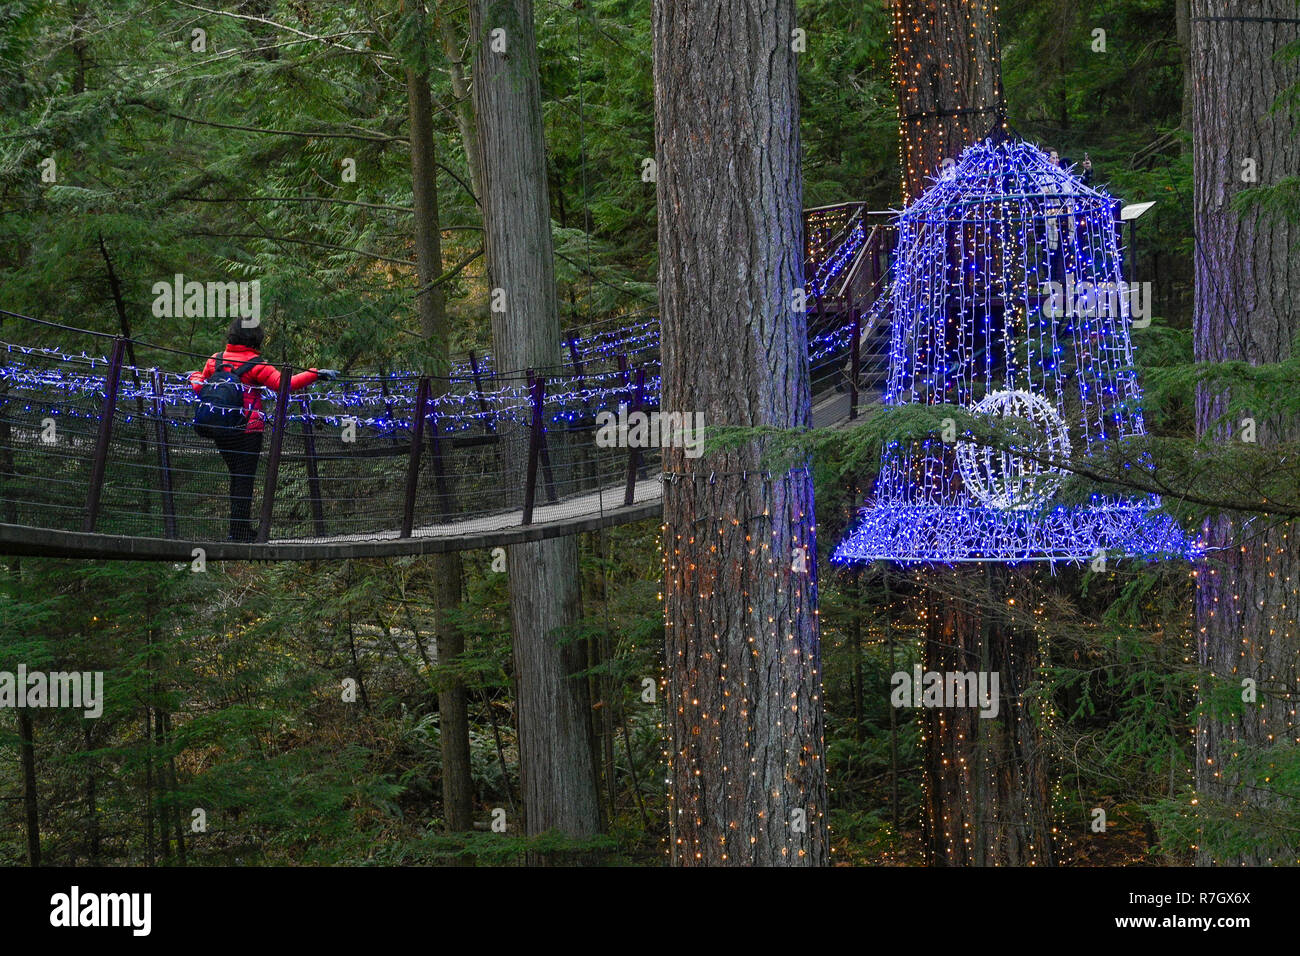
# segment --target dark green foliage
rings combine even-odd
[[[0,668],[104,670],[106,704],[96,721],[68,711],[33,711],[37,794],[46,863],[173,864],[191,864],[662,863],[666,829],[661,694],[644,699],[662,675],[659,530],[650,522],[582,538],[583,618],[562,640],[586,643],[607,837],[578,845],[552,835],[523,839],[506,580],[487,554],[465,554],[464,598],[455,618],[467,641],[454,670],[435,659],[429,563],[421,559],[284,566],[111,564],[0,558]],[[420,365],[403,66],[429,49],[444,258],[465,267],[443,282],[457,350],[489,341],[480,221],[437,21],[465,46],[465,8],[437,4],[427,43],[416,43],[417,19],[385,1],[259,4],[270,24],[137,1],[76,5],[29,0],[0,6],[0,307],[116,335],[107,251],[135,337],[175,349],[210,352],[223,329],[153,314],[151,284],[179,272],[202,279],[260,278],[272,360],[366,371]],[[1134,334],[1151,439],[1131,453],[1149,452],[1169,507],[1190,525],[1227,503],[1279,514],[1296,504],[1300,450],[1195,443],[1193,394],[1197,385],[1232,384],[1231,421],[1257,407],[1296,411],[1300,364],[1197,366],[1191,352],[1191,179],[1174,0],[1002,0],[1004,82],[1013,130],[1078,162],[1089,155],[1099,183],[1126,202],[1158,201],[1139,223],[1138,278],[1155,282],[1156,321]],[[1050,613],[1033,621],[1044,651],[1035,699],[1047,715],[1059,823],[1086,862],[1184,861],[1198,842],[1221,850],[1284,842],[1299,827],[1300,759],[1294,746],[1241,757],[1250,782],[1278,793],[1276,813],[1245,818],[1190,793],[1196,671],[1187,567],[1123,567],[1036,577]],[[917,861],[921,738],[914,712],[890,707],[890,677],[919,661],[920,621],[914,581],[879,567],[848,575],[831,570],[826,557],[871,485],[882,441],[930,434],[948,416],[992,444],[1007,438],[954,408],[910,406],[838,434],[770,435],[774,467],[812,456],[817,493],[826,750],[837,858],[849,863]],[[591,0],[536,6],[561,320],[575,326],[655,306],[655,188],[641,173],[654,151],[650,0]],[[900,202],[889,10],[883,2],[801,1],[800,99],[806,206],[858,199],[879,210]],[[467,686],[476,832],[443,835],[437,690],[453,675]],[[25,861],[17,722],[0,716],[0,864]],[[1243,192],[1241,208],[1296,219],[1297,180]],[[58,341],[50,330],[3,319],[0,339],[31,345]],[[1067,496],[1134,472],[1115,460],[1072,482]],[[138,362],[178,369],[187,359],[141,347]],[[1129,842],[1086,826],[1099,806]],[[1241,708],[1240,694],[1226,684],[1212,700]],[[207,53],[190,51],[192,28],[207,30]],[[1092,52],[1095,28],[1106,30],[1107,53]],[[506,833],[488,829],[496,809],[505,811]],[[46,158],[56,162],[57,181],[41,181]]]

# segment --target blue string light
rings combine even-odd
[[[413,373],[400,372],[384,376],[384,384],[343,380],[340,387],[313,388],[309,396],[314,405],[329,406],[333,413],[311,415],[312,420],[333,426],[348,420],[383,432],[409,430],[419,377]],[[0,368],[0,380],[17,390],[101,401],[106,388],[106,377],[93,371],[109,364],[105,358],[64,352],[56,349],[3,344],[4,352],[54,363],[40,367],[10,360]],[[473,429],[494,421],[530,421],[532,403],[525,383],[476,390],[468,377],[452,383],[459,390],[446,392],[430,403],[441,429],[449,433]],[[553,424],[571,424],[593,414],[591,410],[632,402],[631,375],[620,370],[604,368],[578,375],[547,376],[546,417]],[[189,417],[198,400],[186,373],[160,370],[161,393],[154,395],[151,379],[154,370],[125,368],[119,386],[118,405],[159,400],[174,417]],[[596,345],[585,339],[578,347],[584,362],[594,366],[598,357],[658,353],[658,318],[631,327],[631,340],[621,343],[603,331]],[[851,320],[810,338],[810,354],[814,362],[844,353],[852,337]],[[660,383],[658,358],[644,358],[639,364],[646,374],[642,403],[650,410],[657,406]],[[480,361],[480,377],[486,386],[493,382]],[[291,421],[305,420],[306,414],[290,411]],[[274,392],[263,389],[263,399],[274,399]],[[382,416],[366,411],[384,408]]]
[[[833,553],[832,560],[846,565],[884,559],[902,562],[1085,560],[1104,554],[1159,558],[1194,556],[1201,547],[1158,509],[1159,498],[1094,495],[1086,506],[1052,505],[1053,483],[1038,458],[1082,459],[1110,444],[1145,434],[1129,330],[1128,296],[1082,298],[1071,304],[1059,293],[1067,287],[1124,290],[1113,198],[1084,184],[1031,144],[986,142],[972,146],[898,217],[899,239],[889,300],[892,313],[889,375],[883,398],[885,406],[956,404],[968,408],[1035,409],[1033,415],[1005,411],[1031,456],[957,448],[969,433],[886,444],[872,502]],[[1027,488],[1038,496],[1020,502],[1014,496]]]

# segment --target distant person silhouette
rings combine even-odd
[[[264,331],[261,322],[246,327],[244,318],[236,317],[229,327],[225,349],[209,358],[204,368],[189,374],[191,385],[205,400],[196,412],[195,431],[214,441],[230,475],[230,510],[229,541],[245,542],[254,540],[256,533],[251,522],[251,510],[255,475],[263,441],[264,421],[260,388],[279,389],[282,377],[275,367],[263,361],[259,354],[264,340]],[[294,375],[290,380],[290,390],[300,390],[319,379],[327,381],[338,377],[335,370],[313,368]],[[235,390],[242,393],[242,399],[231,396]]]
[[[1063,189],[1054,182],[1045,182],[1043,189],[1045,194],[1061,196],[1059,200],[1045,198],[1044,207],[1048,278],[1064,290],[1070,279],[1067,268],[1067,252],[1075,243],[1076,220],[1070,186]],[[1061,322],[1062,316],[1054,317],[1054,332],[1060,337],[1072,335],[1074,328],[1073,317],[1067,314]],[[1092,181],[1092,162],[1086,153],[1080,170],[1074,174],[1087,187]],[[1071,163],[1061,157],[1056,149],[1050,148],[1046,151],[1052,166],[1068,168]]]

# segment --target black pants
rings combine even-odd
[[[220,454],[230,473],[230,539],[236,541],[252,541],[255,535],[250,518],[255,476],[263,440],[263,432],[242,432],[232,437],[219,439],[216,443]]]

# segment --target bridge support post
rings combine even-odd
[[[315,534],[320,538],[327,535],[323,511],[322,494],[319,476],[312,420],[311,398],[305,397],[301,400],[304,412],[303,428],[305,451],[305,460],[311,509]],[[386,403],[389,417],[391,418],[391,403]]]
[[[167,423],[166,406],[163,401],[163,393],[160,371],[156,368],[151,372],[152,402],[155,421],[157,451],[159,463],[161,499],[165,538],[173,539],[177,537],[177,531]]]
[[[629,452],[625,483],[624,506],[630,506],[634,503],[635,485],[641,465],[641,453],[639,448],[634,446],[629,441]],[[630,414],[642,411],[645,379],[645,367],[638,367],[636,371],[636,381],[633,396],[633,402]]]
[[[475,352],[469,351],[469,361],[480,410],[483,416],[485,434],[495,434],[495,421],[484,396],[480,370]]]
[[[446,478],[440,433],[438,408],[435,399],[428,416],[430,420],[428,426],[430,437],[431,464],[433,471],[438,513],[443,520],[450,520],[455,513],[455,505],[448,487]]]
[[[882,239],[872,244],[872,261],[871,288],[876,288],[882,276],[882,254],[881,244],[883,240],[883,233],[881,233]],[[878,289],[876,295],[878,297],[880,293]]]
[[[855,420],[857,415],[859,396],[861,333],[861,316],[856,306],[855,296],[850,295],[849,301],[850,309],[853,318],[850,361],[850,397],[849,420]]]
[[[585,391],[585,373],[576,337],[568,336],[567,343],[570,353],[570,363],[574,371],[576,383],[579,389]],[[592,418],[589,400],[584,396],[582,400],[584,418]]]
[[[380,383],[381,394],[383,398],[385,409],[385,415],[388,420],[391,420],[393,416],[393,402],[391,398],[388,380],[388,368],[381,366],[379,379]],[[394,432],[391,437],[391,441],[393,445],[398,445],[398,436]]]
[[[549,446],[544,416],[542,417],[538,452],[548,504],[557,501],[557,493],[554,475],[549,454]],[[535,399],[539,413],[545,398],[545,379],[538,379],[542,382],[540,397]],[[533,370],[529,368],[527,374],[531,393],[534,380]]]
[[[423,445],[423,436],[428,406],[430,385],[428,377],[421,377],[418,382],[417,393],[413,414],[412,433],[405,490],[401,534],[401,538],[410,538],[413,532],[415,503],[418,486],[418,476],[420,459]]]
[[[86,533],[94,532],[97,520],[108,451],[111,439],[121,374],[126,348],[126,339],[119,336],[114,339],[109,368],[106,378],[105,396],[101,409],[99,426],[94,451],[85,513],[82,530]]]
[[[3,519],[6,524],[18,524],[17,509],[17,499],[9,497],[9,480],[18,478],[13,457],[12,430],[9,417],[8,398],[8,381],[0,381],[0,500],[3,506]]]
[[[257,543],[265,543],[269,538],[284,434],[286,429],[288,402],[292,374],[290,367],[286,366],[280,369],[281,378],[274,411],[272,440],[267,462],[261,509],[260,526],[255,539]]]
[[[544,433],[543,410],[545,387],[545,379],[541,377],[534,377],[529,369],[529,378],[532,406],[530,436],[522,519],[522,524],[531,524],[534,506],[538,464],[544,446]]]

